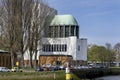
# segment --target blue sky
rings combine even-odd
[[[120,0],[48,0],[49,5],[54,8],[58,11],[58,14],[72,14],[76,19],[80,27],[80,38],[87,38],[88,40],[88,44],[94,44],[101,45],[105,45],[105,43],[111,43],[113,45],[119,42],[120,42]]]

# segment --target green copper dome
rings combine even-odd
[[[75,18],[71,15],[55,15],[50,24],[50,26],[55,25],[78,25],[78,24]]]

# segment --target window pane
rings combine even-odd
[[[50,53],[50,45],[48,45],[48,50]]]
[[[71,26],[71,36],[74,36],[74,32],[75,26]]]
[[[51,52],[53,52],[53,45],[51,45]]]
[[[65,51],[67,51],[67,45],[65,45]]]
[[[69,35],[69,26],[65,26],[65,37],[68,37]]]
[[[58,37],[59,32],[58,31],[58,26],[55,26],[55,30],[54,28],[55,32],[55,37]]]
[[[62,45],[58,45],[60,46],[60,53],[62,50]]]
[[[59,45],[57,43],[56,48],[57,46],[57,51],[59,51]]]
[[[79,37],[79,28],[80,27],[76,26],[76,35],[78,39]]]
[[[63,38],[64,31],[63,33],[64,29],[63,31],[64,27],[62,26],[60,26],[60,33],[59,33],[61,38],[62,36]]]
[[[45,51],[45,45],[42,45],[42,51]]]
[[[80,51],[80,45],[78,45],[78,51]]]
[[[62,51],[66,50],[64,49],[64,45],[62,45]]]
[[[56,53],[56,45],[54,45],[54,50]]]

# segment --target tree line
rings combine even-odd
[[[97,62],[98,61],[102,63],[106,62],[109,63],[109,67],[111,63],[115,62],[119,62],[120,60],[120,43],[115,44],[113,48],[110,43],[106,43],[106,45],[105,46],[91,45],[88,46],[88,61],[92,61]]]

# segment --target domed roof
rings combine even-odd
[[[78,24],[75,18],[71,15],[55,15],[50,24],[50,26],[55,25],[78,25]]]

